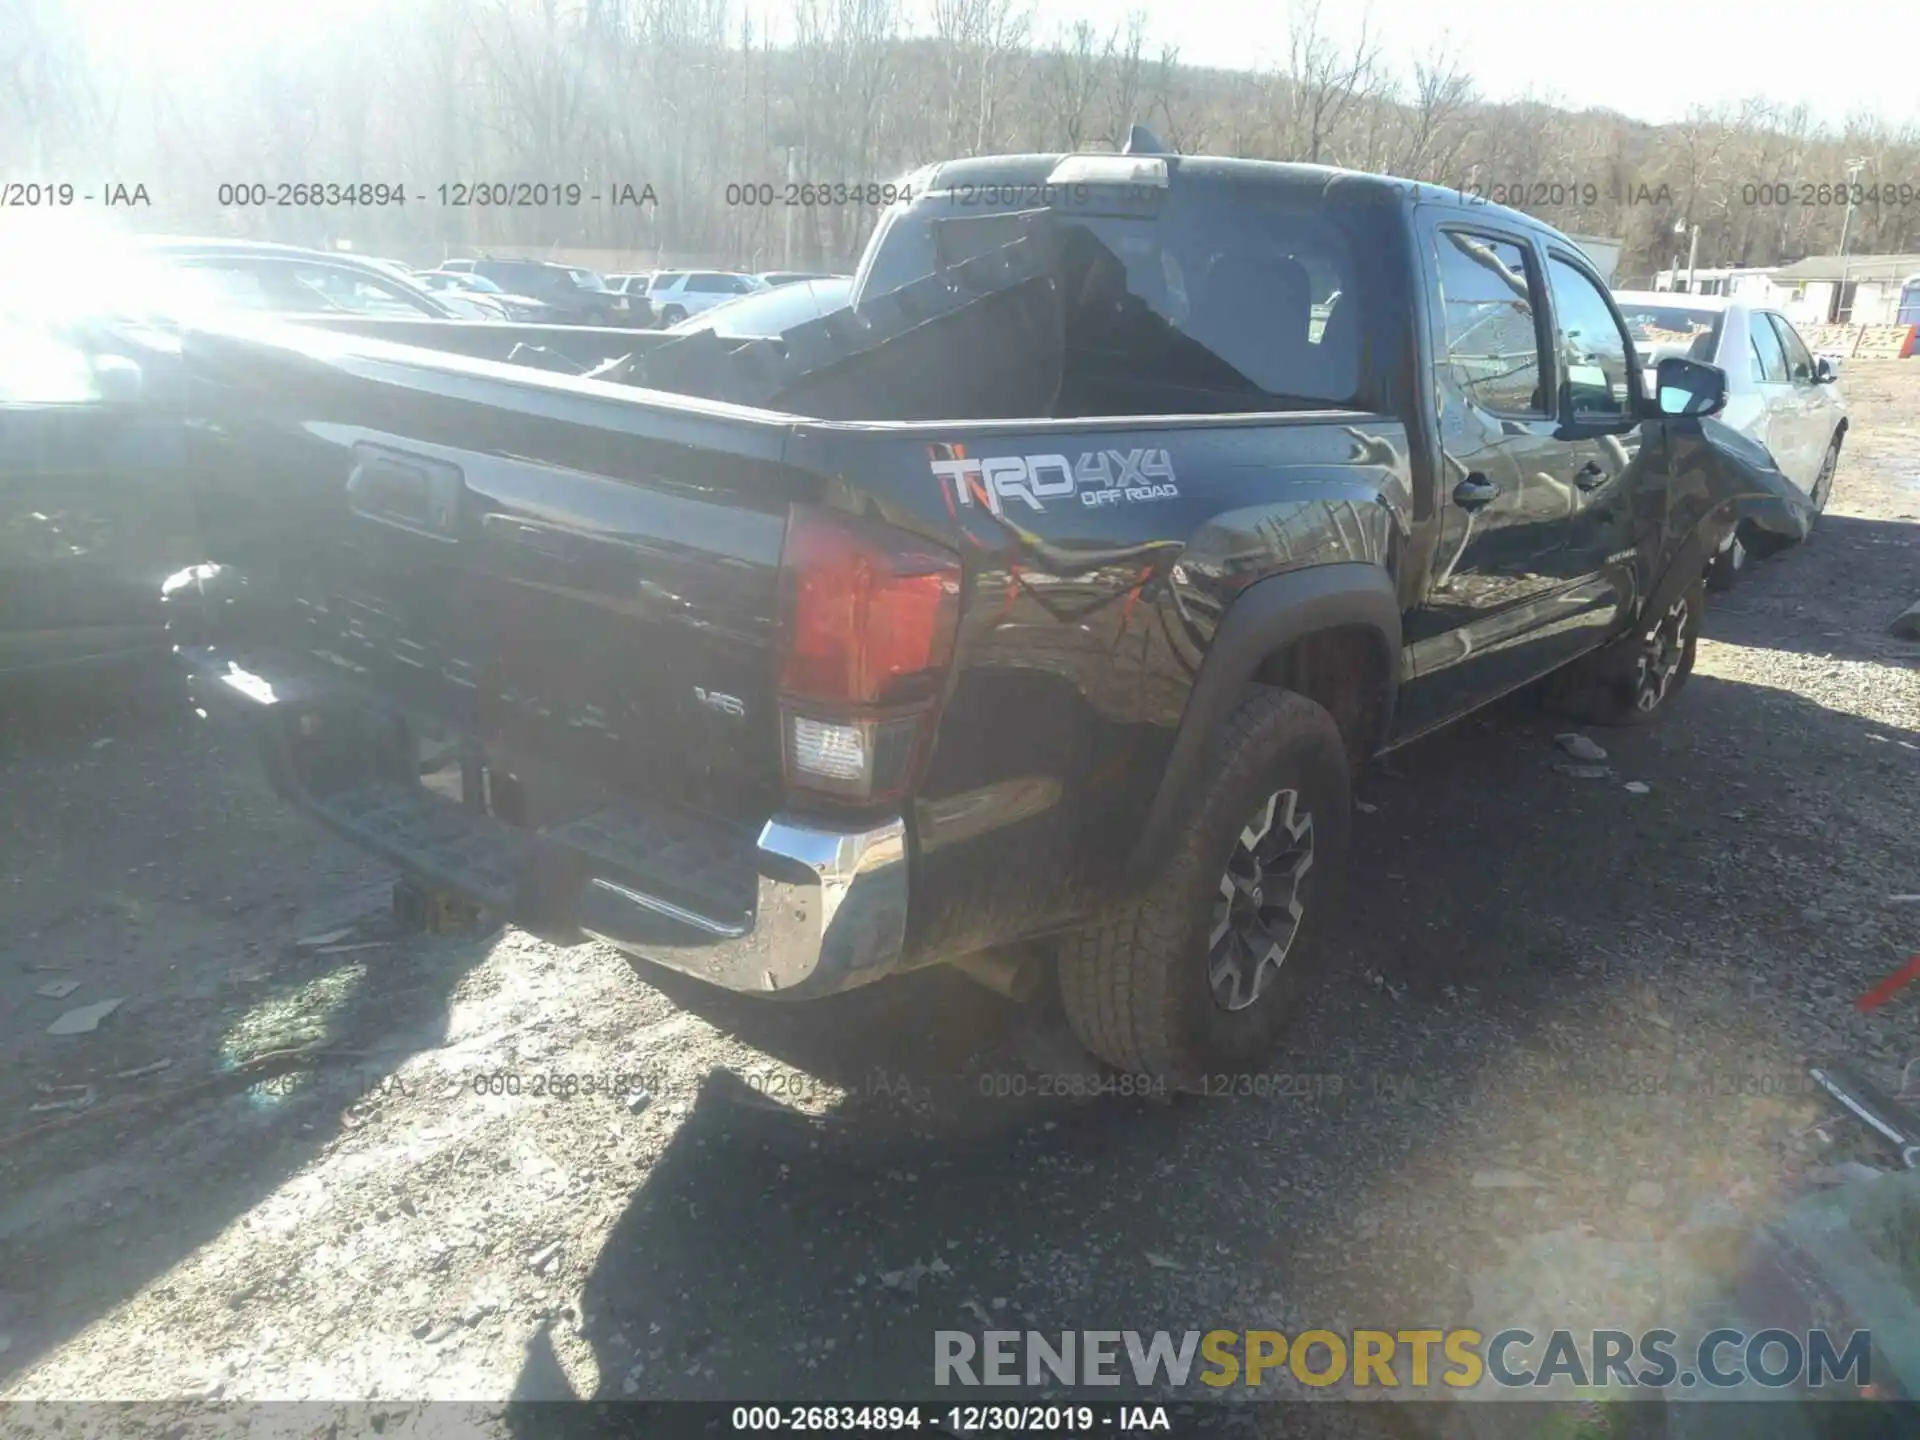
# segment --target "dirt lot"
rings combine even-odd
[[[1847,1056],[1893,1090],[1920,1047],[1920,985],[1864,1017],[1851,1002],[1920,947],[1920,860],[1920,647],[1885,635],[1890,617],[1920,596],[1920,361],[1854,364],[1846,380],[1856,420],[1831,510],[1813,540],[1715,599],[1691,688],[1663,729],[1605,733],[1610,778],[1565,775],[1550,718],[1509,705],[1403,754],[1363,785],[1355,865],[1369,879],[1339,942],[1342,963],[1260,1095],[1159,1103],[1040,1095],[1045,1077],[1085,1073],[1046,1006],[1019,1008],[944,972],[801,1008],[765,1007],[648,973],[599,946],[557,951],[524,935],[405,937],[386,927],[389,875],[286,811],[237,744],[161,696],[131,703],[16,695],[0,718],[5,869],[0,888],[0,1254],[0,1398],[473,1399],[571,1396],[874,1398],[928,1394],[935,1329],[1460,1324],[1493,1311],[1651,1323],[1715,1277],[1712,1240],[1780,1205],[1845,1143],[1824,1147],[1804,1065]],[[122,998],[92,1034],[45,1034],[67,1009]],[[321,1042],[325,1053],[297,1070],[233,1069],[247,1058]]]

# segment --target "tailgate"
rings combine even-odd
[[[192,386],[192,460],[209,558],[223,567],[219,638],[229,655],[288,654],[484,742],[510,765],[550,762],[611,789],[689,803],[713,814],[757,822],[778,802],[780,767],[775,671],[779,559],[788,508],[810,481],[781,462],[791,426],[781,417],[371,342],[284,330],[274,335],[195,333],[185,345]]]

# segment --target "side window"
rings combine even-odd
[[[1782,316],[1768,312],[1766,318],[1772,325],[1785,352],[1788,374],[1795,382],[1812,383],[1814,371],[1814,363],[1809,351],[1790,323]]]
[[[1788,380],[1785,353],[1777,333],[1769,322],[1765,312],[1755,312],[1749,316],[1749,331],[1758,360],[1758,370],[1754,378],[1762,383],[1785,384]]]
[[[744,276],[729,276],[724,278],[730,293],[739,294],[749,293],[753,288],[751,284]]]
[[[1557,328],[1556,338],[1563,391],[1571,416],[1618,416],[1632,412],[1631,346],[1601,288],[1583,272],[1556,256],[1550,256],[1548,267]]]
[[[216,263],[189,263],[181,267],[181,288],[185,297],[192,302],[269,312],[277,307],[264,276],[258,271],[240,266]]]
[[[1545,416],[1535,311],[1527,253],[1511,242],[1448,228],[1437,233],[1436,254],[1445,337],[1445,363],[1456,388],[1478,406],[1497,413]]]
[[[292,273],[299,282],[317,292],[329,303],[326,308],[337,308],[360,314],[420,316],[434,313],[399,288],[374,277],[327,266],[295,267]]]

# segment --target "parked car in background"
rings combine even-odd
[[[838,279],[851,279],[851,277],[824,273],[778,271],[774,272],[764,272],[757,277],[765,286],[778,287],[802,282]]]
[[[355,257],[380,268],[400,278],[411,280],[415,273],[415,268],[404,262],[387,258],[366,256],[368,257]]]
[[[169,655],[159,591],[166,577],[199,558],[191,507],[179,477],[180,429],[175,406],[161,387],[174,376],[160,375],[149,385],[138,361],[98,350],[86,337],[40,318],[9,312],[0,295],[0,686],[21,672],[148,661],[161,666]]]
[[[702,271],[665,271],[655,275],[649,287],[648,297],[661,325],[668,326],[734,298],[768,288],[758,276],[737,272]]]
[[[32,292],[27,276],[51,274],[54,265],[0,265],[0,674],[113,665],[167,657],[162,583],[200,558],[191,508],[181,482],[182,404],[178,333],[196,321],[232,309],[299,317],[356,315],[427,320],[504,319],[504,311],[481,304],[466,310],[402,277],[391,263],[301,247],[215,239],[164,238],[141,241],[78,268],[94,278],[85,290],[49,299]]]
[[[619,298],[629,311],[629,323],[650,326],[659,319],[649,297],[649,287],[656,271],[610,275],[606,279],[608,290]]]
[[[853,278],[845,276],[800,281],[736,297],[668,327],[669,333],[684,334],[711,331],[725,338],[756,338],[776,336],[793,327],[850,305],[853,291]]]
[[[376,262],[336,253],[262,242],[185,238],[161,238],[144,242],[142,252],[176,279],[153,298],[156,310],[178,318],[183,312],[206,306],[293,315],[341,313],[451,319],[476,317]]]
[[[628,304],[628,296],[614,296],[597,273],[582,267],[571,267],[551,262],[481,256],[470,260],[449,260],[442,265],[441,270],[480,276],[511,294],[530,297],[547,307],[541,318],[547,323],[605,326],[652,323],[651,311],[640,317]]]
[[[424,271],[412,277],[424,288],[434,293],[446,303],[453,304],[462,298],[485,301],[495,308],[503,319],[533,322],[545,320],[546,304],[532,297],[510,294],[482,276],[452,271]]]
[[[1634,341],[1640,364],[1650,377],[1664,357],[1677,356],[1715,364],[1727,372],[1729,399],[1720,420],[1767,449],[1779,470],[1811,497],[1816,517],[1827,505],[1848,423],[1846,404],[1836,381],[1840,362],[1832,357],[1815,357],[1784,314],[1735,299],[1665,292],[1617,291],[1614,295]],[[1721,589],[1733,583],[1753,553],[1779,548],[1771,536],[1764,539],[1745,523],[1730,536],[1710,571],[1710,583]]]

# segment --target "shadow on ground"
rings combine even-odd
[[[776,1111],[739,1075],[715,1073],[605,1244],[582,1301],[603,1397],[881,1399],[931,1395],[937,1329],[1232,1328],[1275,1323],[1297,1293],[1337,1294],[1345,1324],[1460,1323],[1469,1269],[1530,1221],[1464,1184],[1476,1164],[1564,1166],[1600,1200],[1658,1164],[1684,1168],[1690,1130],[1715,1124],[1714,1098],[1628,1100],[1618,1070],[1647,1060],[1618,1049],[1611,1018],[1629,994],[1661,1018],[1637,1025],[1671,1063],[1759,1056],[1778,1047],[1773,1012],[1839,1010],[1890,966],[1896,935],[1840,934],[1808,904],[1862,848],[1860,828],[1883,827],[1888,875],[1920,859],[1906,816],[1916,798],[1914,736],[1756,686],[1697,676],[1665,728],[1604,734],[1617,775],[1598,782],[1555,773],[1552,718],[1504,706],[1398,756],[1368,783],[1353,859],[1353,911],[1332,945],[1330,972],[1261,1096],[1007,1104],[978,1094],[905,1125],[872,1123],[873,1099],[856,1097],[820,1118]],[[925,975],[848,1000],[787,1008],[686,997],[781,1062],[845,1080],[898,1069],[932,1093],[965,1094],[954,1073],[1010,1024],[1045,1029],[1047,1018]],[[1885,776],[1886,808],[1843,812],[1815,794],[1820,771],[1841,765]],[[530,1401],[572,1392],[537,1342],[515,1394]],[[1502,1071],[1520,1055],[1553,1082],[1544,1103],[1511,1093]],[[1401,1202],[1456,1191],[1457,1206],[1421,1212]],[[1415,1214],[1405,1234],[1360,1214]]]
[[[296,815],[269,791],[253,753],[236,735],[194,719],[178,685],[73,677],[11,687],[0,707],[0,750],[8,793],[0,839],[12,861],[1,883],[0,982],[27,999],[0,1007],[0,1321],[0,1384],[187,1258],[309,1165],[408,1056],[442,1042],[452,987],[488,953],[493,937],[405,937],[383,948],[329,955],[295,947],[298,936],[360,920],[380,934],[391,876]],[[235,1064],[288,1046],[322,1049],[318,1066],[253,1082]],[[124,1001],[92,1034],[53,1037],[44,1030],[65,1009],[111,997]],[[92,1085],[94,1109],[76,1114],[31,1107],[75,1095]],[[79,987],[62,1001],[33,996],[35,987],[67,979]]]

